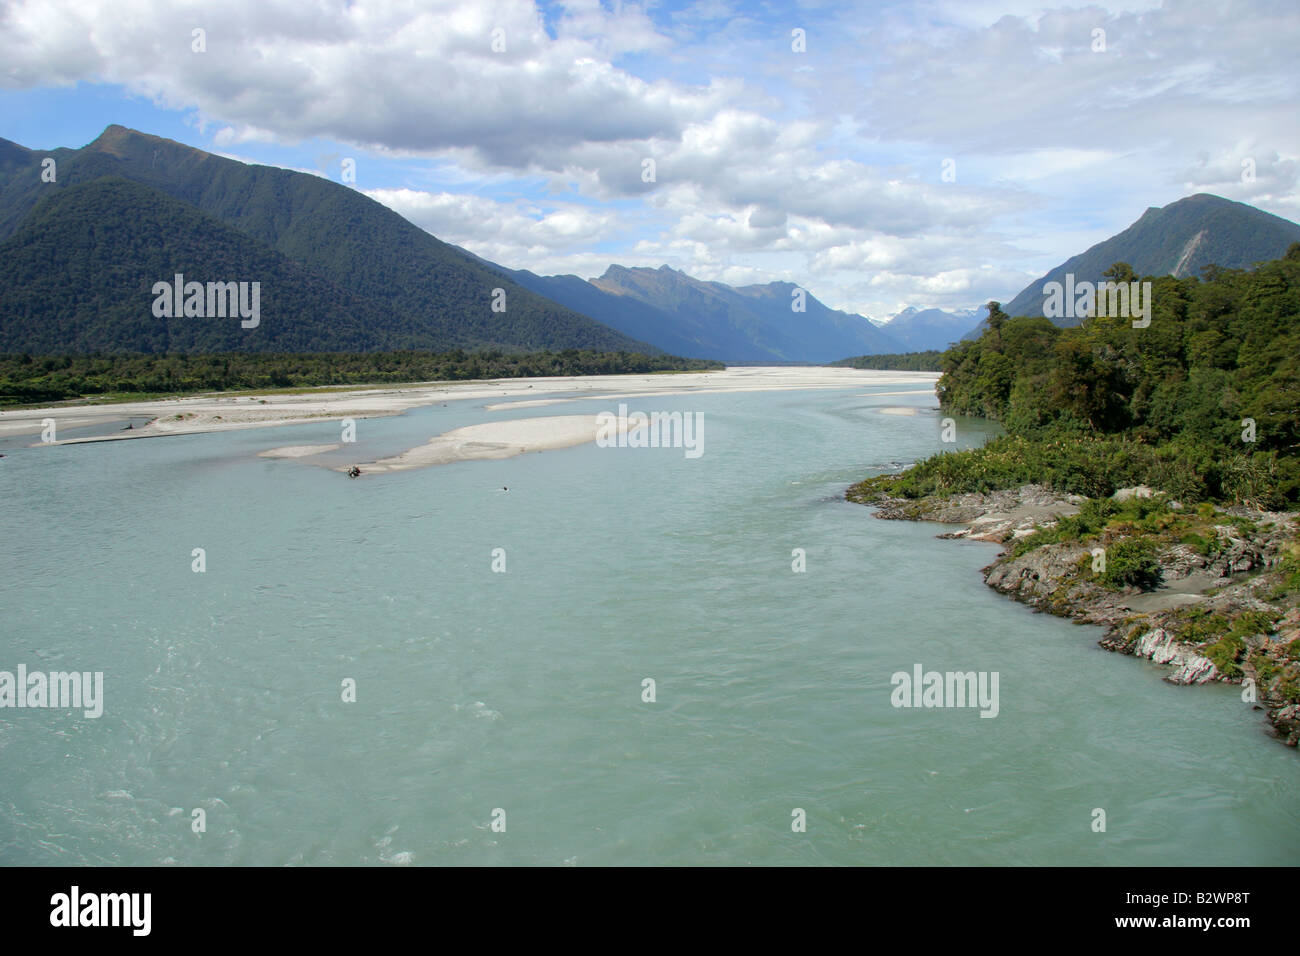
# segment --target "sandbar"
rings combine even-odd
[[[42,408],[0,410],[0,438],[41,434],[44,420],[54,418],[58,433],[85,426],[107,428],[130,420],[147,419],[147,424],[94,436],[62,438],[49,444],[78,444],[169,436],[396,415],[413,408],[461,400],[492,399],[489,410],[531,407],[556,401],[753,391],[911,386],[933,387],[939,374],[924,372],[894,372],[825,367],[731,367],[721,371],[649,375],[642,374],[505,379],[298,392],[228,395],[217,393],[194,397],[108,404],[59,405]]]
[[[465,426],[431,438],[428,442],[395,456],[358,464],[361,474],[392,472],[463,461],[507,458],[526,453],[571,447],[596,440],[599,428],[597,415],[570,415],[508,420]],[[334,470],[347,472],[351,465],[336,466]]]

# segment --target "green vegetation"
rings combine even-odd
[[[719,362],[622,352],[611,353],[572,350],[510,354],[498,350],[470,353],[461,350],[439,353],[413,351],[370,353],[274,354],[240,353],[199,355],[68,356],[35,358],[29,355],[0,355],[0,405],[57,401],[92,396],[132,393],[163,395],[191,392],[342,385],[385,384],[468,379],[717,370],[725,367]]]
[[[1244,640],[1235,635],[1229,635],[1210,645],[1200,649],[1200,653],[1211,661],[1222,675],[1227,678],[1237,678],[1243,676],[1243,671],[1239,664],[1245,648]]]
[[[848,367],[862,369],[904,371],[942,371],[941,357],[944,354],[937,350],[924,351],[908,353],[865,355],[844,359],[830,363],[831,367]]]
[[[315,175],[234,161],[113,125],[83,149],[52,151],[58,162],[58,183],[42,182],[40,162],[49,154],[8,144],[0,152],[0,337],[6,349],[41,354],[89,354],[98,350],[147,353],[242,351],[310,352],[472,348],[581,349],[654,353],[658,350],[532,292],[462,250],[441,241],[359,191]],[[152,285],[179,273],[194,281],[260,281],[261,326],[245,332],[235,319],[157,319],[150,313]],[[494,289],[505,292],[506,311],[492,310]]]
[[[1139,635],[1159,628],[1212,662],[1221,680],[1256,679],[1275,725],[1294,744],[1298,727],[1280,704],[1300,702],[1300,546],[1289,521],[1232,511],[1296,510],[1300,503],[1300,246],[1297,242],[1282,257],[1251,272],[1209,268],[1200,278],[1152,278],[1151,324],[1133,329],[1131,319],[1093,317],[1069,329],[1040,318],[1012,318],[991,302],[988,328],[978,340],[959,342],[942,354],[938,396],[945,415],[993,418],[1006,432],[978,448],[938,454],[900,473],[871,477],[848,489],[848,500],[885,504],[888,516],[930,518],[968,514],[972,502],[943,499],[1036,484],[1083,498],[1077,513],[1010,539],[998,563],[1018,562],[1019,574],[988,575],[989,584],[1044,611],[1112,626],[1105,646],[1128,650]],[[1115,591],[1157,588],[1167,576],[1176,595],[1199,593],[1209,606],[1154,600],[1137,612]],[[1116,490],[1146,484],[1157,493],[1116,502]],[[1107,277],[1130,282],[1131,269],[1117,262]],[[1058,545],[1055,554],[1033,556],[1032,551]],[[989,508],[1003,509],[1003,496],[986,501]],[[1093,554],[1103,548],[1104,566]]]
[[[1129,587],[1136,587],[1146,590],[1154,587],[1160,582],[1160,567],[1156,557],[1157,549],[1153,542],[1144,538],[1133,538],[1119,541],[1106,549],[1105,567],[1099,576],[1100,582],[1106,587],[1117,590]]]
[[[959,342],[942,355],[942,374],[937,389],[944,413],[992,418],[1004,424],[1007,434],[978,449],[940,454],[913,467],[899,480],[873,479],[858,487],[859,496],[875,491],[906,497],[988,491],[1032,482],[1091,497],[1110,495],[1118,488],[1146,483],[1184,501],[1224,501],[1260,509],[1295,507],[1300,500],[1300,246],[1298,242],[1281,258],[1252,271],[1207,269],[1204,278],[1150,277],[1153,305],[1149,328],[1133,328],[1130,319],[1097,317],[1074,328],[1060,328],[1043,318],[1010,318],[991,302],[988,330],[977,340]],[[1127,279],[1129,268],[1118,262],[1106,275]],[[1250,427],[1254,423],[1254,443],[1242,439]]]
[[[1179,274],[1196,276],[1207,264],[1244,269],[1277,257],[1292,243],[1300,240],[1300,225],[1255,208],[1208,194],[1199,194],[1176,201],[1162,208],[1152,208],[1127,229],[1064,263],[1022,290],[1005,308],[1010,315],[1042,315],[1043,286],[1046,281],[1062,281],[1067,270],[1077,281],[1097,281],[1113,262],[1130,262],[1137,273],[1157,275]]]
[[[1227,633],[1209,646],[1201,648],[1201,653],[1212,661],[1221,674],[1229,678],[1241,677],[1244,673],[1239,664],[1247,650],[1247,638],[1271,634],[1277,615],[1256,611],[1245,611],[1233,619]],[[1266,683],[1280,670],[1279,665],[1265,655],[1256,653],[1249,656],[1262,682]],[[1219,622],[1225,620],[1219,615]]]
[[[1281,659],[1276,659],[1256,648],[1250,650],[1249,639],[1272,634],[1279,615],[1275,613],[1247,610],[1231,616],[1226,613],[1212,613],[1201,607],[1191,607],[1172,614],[1165,625],[1176,631],[1179,640],[1198,647],[1198,652],[1212,661],[1221,674],[1229,679],[1244,676],[1241,661],[1247,656],[1262,684],[1266,685],[1300,656],[1300,640],[1281,650]]]
[[[900,476],[882,476],[857,485],[863,492],[876,488],[893,495],[911,498],[1012,488],[1029,483],[1043,484],[1062,492],[1093,497],[1108,496],[1119,488],[1145,483],[1167,490],[1178,498],[1196,500],[1208,497],[1204,476],[1216,466],[1211,450],[1186,447],[1161,448],[1122,437],[1102,438],[1085,436],[1036,439],[1015,435],[1001,436],[978,448],[936,455],[917,464]]]
[[[1274,601],[1281,601],[1286,599],[1290,596],[1300,594],[1300,542],[1290,544],[1283,555],[1279,567],[1280,580],[1273,592],[1268,595],[1268,599]]]
[[[1224,614],[1208,612],[1205,608],[1193,606],[1174,615],[1172,619],[1182,640],[1194,645],[1215,641],[1227,634],[1231,626],[1228,618]]]
[[[1230,521],[1230,517],[1212,509],[1207,513],[1169,510],[1165,498],[1135,498],[1122,503],[1106,498],[1094,498],[1083,501],[1077,514],[1062,516],[1055,523],[1016,540],[1011,549],[1012,556],[1019,556],[1043,545],[1057,543],[1078,543],[1136,535],[1161,544],[1183,543],[1192,547],[1204,556],[1211,556],[1219,550],[1219,541],[1213,525]]]
[[[1138,511],[1133,506],[1146,499],[1135,499],[1127,504],[1131,507],[1124,509],[1108,499],[1090,499],[1082,504],[1078,513],[1072,516],[1063,516],[1053,525],[1038,530],[1015,541],[1011,549],[1012,556],[1019,556],[1046,544],[1061,543],[1081,543],[1096,538],[1117,515],[1127,515]]]
[[[1268,635],[1272,633],[1277,619],[1277,615],[1259,611],[1246,611],[1234,619],[1231,632],[1233,635],[1244,638],[1259,635]]]

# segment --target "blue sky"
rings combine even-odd
[[[7,0],[0,10],[0,136],[34,148],[85,145],[113,122],[244,160],[306,170],[340,181],[343,159],[355,160],[356,187],[438,236],[510,267],[595,277],[610,264],[672,266],[702,278],[739,283],[796,281],[831,306],[883,319],[906,306],[961,308],[1010,297],[1051,266],[1126,227],[1148,208],[1206,191],[1299,220],[1300,7],[1284,2],[1142,2],[1077,6],[974,0],[906,3],[622,2],[421,2],[229,0],[220,4],[180,4],[150,0]],[[654,182],[643,181],[646,160],[655,161]]]

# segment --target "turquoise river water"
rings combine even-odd
[[[1300,860],[1300,763],[1231,687],[1171,687],[1158,667],[1098,649],[1099,631],[1035,613],[986,589],[978,572],[999,550],[990,544],[935,539],[939,526],[879,520],[841,497],[848,483],[945,448],[931,392],[877,388],[629,398],[631,410],[700,413],[704,454],[690,459],[680,449],[576,448],[351,479],[308,462],[256,457],[271,446],[338,441],[338,423],[64,447],[0,446],[0,670],[103,672],[103,716],[66,709],[0,709],[0,864],[362,865],[909,864],[1293,864]],[[500,412],[466,400],[359,423],[355,461],[398,452],[449,428],[506,417],[616,411],[609,400]],[[998,710],[893,707],[891,674],[924,670],[998,673]],[[980,423],[959,422],[964,442],[984,440]],[[204,548],[206,570],[193,571],[193,549]]]

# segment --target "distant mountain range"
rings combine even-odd
[[[830,309],[805,290],[786,281],[740,287],[697,279],[664,265],[657,269],[611,265],[601,277],[585,281],[576,276],[538,276],[532,273],[504,271],[519,284],[592,317],[629,336],[652,342],[670,353],[742,363],[822,363],[853,354],[897,351],[896,343],[872,322],[858,315]]]
[[[1066,273],[1072,274],[1076,283],[1103,281],[1103,272],[1117,262],[1127,262],[1138,276],[1150,275],[1197,276],[1208,264],[1228,268],[1253,268],[1256,263],[1282,257],[1291,243],[1300,241],[1300,225],[1245,204],[1208,194],[1196,194],[1162,207],[1151,207],[1129,228],[1071,258],[1026,287],[1002,309],[1011,316],[1043,316],[1044,284],[1055,281],[1063,283]],[[1077,318],[1062,318],[1058,325],[1078,324]]]
[[[0,349],[13,352],[246,350],[261,351],[479,348],[628,350],[657,354],[659,350],[528,290],[353,189],[310,174],[241,163],[119,126],[111,126],[86,148],[34,151],[0,139]],[[247,330],[228,319],[159,320],[151,313],[153,285],[178,273],[193,281],[259,281],[264,294],[259,326]],[[46,158],[54,160],[55,182],[42,180]],[[495,288],[503,290],[505,311],[493,311]]]
[[[818,363],[853,355],[922,347],[919,330],[902,343],[864,317],[830,309],[801,287],[780,282],[736,288],[691,277],[666,266],[656,269],[613,266],[594,280],[510,270],[442,241],[353,189],[310,174],[239,162],[113,124],[84,148],[37,151],[0,139],[0,350],[16,352],[352,351],[465,348],[626,350],[758,363]],[[251,329],[229,319],[153,314],[154,287],[180,274],[186,282],[257,282],[262,292],[260,321]],[[504,311],[493,310],[497,288],[504,292]],[[42,174],[52,160],[53,180]]]
[[[741,287],[700,280],[664,265],[657,269],[611,265],[602,277],[586,280],[574,275],[542,276],[489,264],[522,285],[633,337],[652,342],[669,353],[737,362],[827,362],[846,356],[945,349],[972,329],[987,313],[987,307],[956,311],[905,309],[886,322],[830,309],[807,292],[803,314],[791,311],[795,285],[781,282]]]
[[[854,356],[939,349],[981,330],[986,310],[905,309],[885,323],[829,308],[800,286],[785,281],[739,287],[697,279],[674,269],[614,266],[593,280],[508,269],[438,239],[360,192],[314,175],[243,163],[115,125],[84,148],[35,151],[0,138],[0,352],[370,351],[400,349],[585,349],[670,354],[738,363],[823,363]],[[1003,307],[1011,315],[1042,315],[1044,284],[1073,273],[1076,281],[1096,281],[1114,262],[1125,261],[1139,274],[1193,275],[1209,264],[1241,269],[1281,255],[1300,238],[1300,225],[1237,202],[1203,194],[1147,211],[1134,225],[1046,273]],[[154,288],[180,274],[188,282],[259,282],[261,320],[251,329],[236,319],[157,313]]]
[[[546,277],[492,266],[527,288],[592,317],[632,337],[648,341],[672,353],[738,362],[823,362],[852,356],[946,349],[953,342],[981,334],[988,306],[956,311],[906,308],[886,322],[831,310],[808,294],[806,313],[792,315],[788,309],[794,285],[779,283],[733,288],[722,283],[701,281],[665,266],[655,269],[612,266],[601,277],[586,281],[574,275]],[[1002,309],[1012,315],[1042,315],[1043,286],[1073,272],[1076,282],[1101,280],[1105,271],[1116,262],[1127,262],[1138,275],[1195,275],[1208,265],[1245,269],[1282,255],[1292,242],[1300,241],[1300,225],[1247,205],[1200,193],[1160,208],[1150,208],[1133,226],[1065,262],[1024,289]]]
[[[910,307],[898,313],[889,322],[877,323],[895,345],[894,352],[906,352],[937,350],[946,350],[950,344],[958,341],[985,318],[989,309],[985,305],[978,308],[948,312],[935,308],[920,310]]]
[[[704,282],[664,266],[656,269],[611,266],[602,277],[586,281],[574,276],[547,277],[501,269],[520,284],[633,337],[649,341],[672,353],[738,362],[824,362],[851,356],[946,349],[950,343],[981,334],[988,306],[959,311],[907,308],[885,323],[830,309],[808,294],[806,313],[792,315],[788,309],[794,285],[779,283],[734,288],[718,282]],[[1023,290],[1002,309],[1010,315],[1043,315],[1044,285],[1072,273],[1076,282],[1098,282],[1112,264],[1126,261],[1138,275],[1197,275],[1206,265],[1250,269],[1258,262],[1279,258],[1293,242],[1300,241],[1300,225],[1243,204],[1200,193],[1160,208],[1151,208],[1131,227],[1065,262]],[[1060,324],[1074,324],[1078,319],[1062,318]]]

